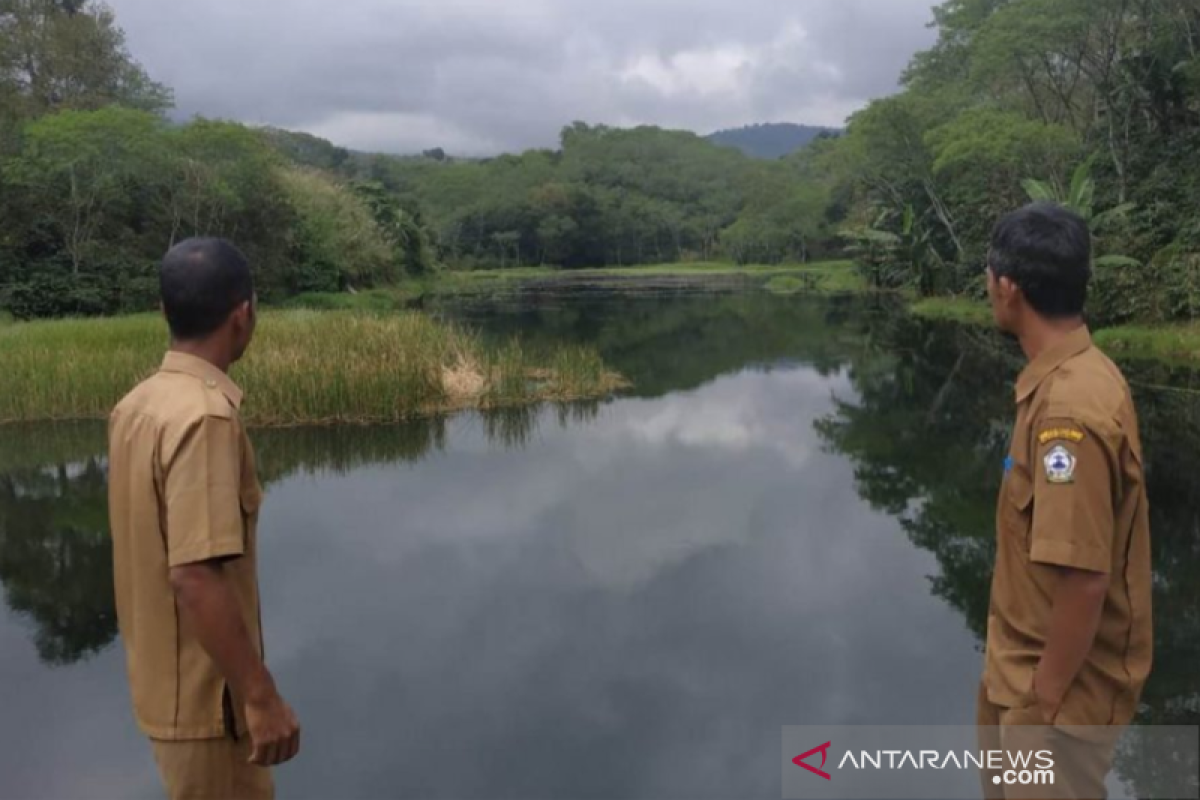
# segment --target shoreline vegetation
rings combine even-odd
[[[467,271],[445,271],[394,287],[371,289],[358,292],[311,292],[294,296],[283,303],[281,307],[317,310],[364,310],[384,312],[418,306],[425,301],[445,296],[497,293],[531,285],[551,286],[559,282],[575,285],[593,283],[617,289],[669,287],[675,282],[686,284],[703,283],[707,278],[722,286],[733,286],[739,283],[749,287],[762,287],[779,294],[791,294],[801,291],[826,294],[867,292],[870,288],[852,261],[840,260],[794,264],[738,266],[732,263],[705,262],[583,269],[565,269],[554,267],[529,267]]]
[[[233,376],[248,393],[243,415],[249,425],[260,427],[336,424],[378,424],[470,409],[486,410],[546,402],[571,402],[603,398],[629,385],[590,348],[567,345],[531,354],[517,338],[496,346],[460,326],[434,319],[413,308],[434,297],[505,291],[535,283],[595,281],[619,290],[662,286],[656,281],[718,282],[722,287],[751,285],[782,293],[863,291],[865,287],[851,261],[797,265],[741,267],[718,263],[665,264],[641,267],[580,270],[537,268],[442,273],[404,286],[353,293],[313,293],[297,296],[278,308],[263,309],[258,336],[244,362],[234,366]],[[104,419],[122,395],[157,367],[165,346],[165,325],[155,313],[122,316],[14,322],[9,315],[0,317],[0,373],[6,376],[6,392],[0,399],[0,424]]]
[[[1111,356],[1195,367],[1200,365],[1200,323],[1189,322],[1150,324],[1128,324],[1093,328],[1094,342]],[[983,301],[965,297],[941,298],[918,300],[909,306],[911,313],[926,319],[946,321],[975,326],[991,326],[992,320],[991,311]]]
[[[874,289],[854,261],[840,260],[797,264],[739,266],[733,263],[707,262],[570,270],[551,267],[531,267],[470,271],[448,271],[396,288],[369,290],[355,294],[341,293],[312,293],[295,296],[284,307],[326,310],[352,309],[382,312],[408,308],[440,296],[502,292],[533,283],[550,286],[556,281],[576,283],[596,281],[618,289],[652,285],[655,280],[742,280],[746,286],[760,288],[778,295],[883,293],[904,298],[911,313],[923,318],[986,327],[993,321],[984,300],[961,296],[918,298],[908,289]],[[1200,323],[1182,322],[1146,324],[1133,323],[1092,329],[1097,343],[1112,355],[1133,359],[1162,361],[1166,363],[1200,366]]]
[[[10,2],[0,16],[0,309],[18,319],[113,316],[153,309],[157,296],[156,266],[170,244],[195,235],[233,238],[255,265],[257,286],[266,306],[383,311],[407,309],[443,292],[499,291],[514,281],[588,280],[607,289],[628,280],[634,293],[701,279],[729,288],[749,274],[774,293],[867,291],[868,285],[905,298],[951,298],[918,308],[969,321],[977,312],[947,310],[976,292],[995,219],[1031,200],[1056,202],[1079,213],[1093,234],[1097,259],[1091,310],[1098,321],[1149,327],[1111,328],[1098,337],[1123,352],[1198,362],[1195,328],[1200,318],[1200,65],[1200,8],[1195,0],[1107,3],[1096,0],[943,1],[933,11],[937,42],[912,57],[894,94],[867,102],[840,130],[822,131],[802,148],[777,159],[758,160],[690,132],[575,122],[563,127],[556,146],[468,159],[436,146],[417,154],[362,153],[306,133],[200,118],[172,123],[173,93],[138,64],[112,11],[101,2]],[[826,258],[850,258],[862,268],[755,268],[747,265],[807,262]]]
[[[379,314],[347,311],[263,310],[254,346],[231,375],[248,393],[242,415],[249,426],[264,427],[350,423],[355,424],[387,423],[468,409],[490,409],[544,402],[568,402],[599,398],[625,387],[625,379],[608,369],[598,354],[587,347],[567,346],[536,354],[527,352],[517,340],[493,346],[463,328],[414,312]],[[166,345],[165,324],[155,314],[143,314],[116,318],[77,319],[20,323],[0,328],[0,373],[5,375],[6,390],[0,398],[0,423],[103,419],[126,392],[157,368]]]
[[[263,309],[258,337],[245,361],[235,366],[233,376],[247,392],[246,423],[256,427],[387,423],[471,409],[488,410],[539,403],[595,400],[628,387],[626,379],[610,369],[595,350],[574,345],[529,352],[518,339],[493,345],[469,330],[413,309],[430,299],[458,295],[499,293],[524,287],[595,282],[617,291],[695,284],[717,288],[747,288],[784,295],[887,293],[903,299],[909,312],[924,318],[977,326],[990,325],[990,311],[982,301],[962,297],[917,299],[902,291],[872,289],[852,262],[840,261],[795,265],[741,267],[731,264],[705,263],[583,270],[536,268],[443,273],[412,286],[355,293],[312,293],[294,298],[282,307]],[[7,391],[0,399],[0,424],[104,419],[120,396],[156,368],[166,344],[165,325],[155,313],[125,316],[21,322],[0,316],[0,373],[5,374]],[[1200,324],[1122,325],[1095,330],[1096,343],[1115,356],[1189,365],[1200,365]]]

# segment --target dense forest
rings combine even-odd
[[[1057,200],[1080,211],[1092,225],[1099,253],[1093,312],[1104,321],[1194,318],[1200,301],[1200,8],[1194,0],[949,0],[933,10],[940,39],[931,50],[916,55],[904,76],[904,92],[875,102],[852,118],[845,138],[817,143],[797,157],[817,165],[835,188],[832,195],[851,209],[843,232],[863,265],[879,283],[913,285],[926,295],[977,288],[990,227],[999,214],[1032,198]]]
[[[173,242],[194,235],[227,235],[252,257],[262,292],[269,300],[301,292],[393,283],[406,275],[433,267],[423,228],[384,188],[366,181],[351,181],[288,161],[273,148],[269,136],[236,123],[198,119],[186,125],[171,124],[164,115],[173,103],[170,90],[154,82],[127,52],[122,33],[107,5],[77,0],[0,0],[0,305],[18,317],[101,314],[153,308],[157,298],[156,264]]]
[[[777,160],[755,159],[691,133],[572,124],[563,130],[560,148],[477,160],[456,159],[437,149],[407,157],[355,153],[305,134],[199,119],[181,126],[166,120],[172,93],[151,79],[129,53],[109,8],[81,0],[0,0],[0,304],[19,317],[119,312],[153,304],[155,263],[172,241],[200,233],[234,237],[254,259],[265,298],[392,284],[435,269],[548,265],[569,268],[696,260],[774,263],[849,253],[877,287],[911,287],[923,295],[978,292],[989,229],[999,214],[1032,198],[1062,201],[1089,217],[1098,242],[1096,310],[1104,320],[1193,318],[1200,302],[1200,9],[1193,0],[948,0],[934,10],[939,42],[913,59],[898,95],[873,102],[851,119],[844,134],[819,136],[802,150]]]

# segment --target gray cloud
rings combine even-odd
[[[175,88],[179,114],[213,116],[305,130],[356,148],[405,153],[438,145],[457,153],[476,154],[555,144],[560,129],[575,119],[617,125],[652,124],[706,131],[764,120],[836,125],[871,98],[894,91],[899,73],[915,51],[931,43],[929,0],[555,0],[350,0],[335,4],[306,0],[208,0],[203,3],[110,0],[135,55],[155,77]]]

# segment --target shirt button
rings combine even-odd
[[[208,379],[206,382],[206,386],[211,389],[215,389],[217,386],[216,380]]]

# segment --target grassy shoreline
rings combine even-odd
[[[650,281],[719,283],[741,281],[782,294],[805,293],[836,294],[870,291],[852,262],[843,260],[796,264],[739,266],[731,263],[709,262],[581,269],[571,270],[547,267],[521,267],[502,270],[446,271],[413,280],[399,287],[368,290],[355,293],[311,293],[288,299],[282,307],[324,310],[359,310],[385,312],[409,308],[426,299],[459,294],[481,294],[502,292],[528,284],[549,285],[559,282],[576,284],[594,282],[611,286],[615,289]]]
[[[1110,355],[1137,360],[1150,360],[1176,364],[1193,365],[1200,364],[1200,322],[1152,325],[1129,324],[1097,329],[1093,332],[1095,342]],[[917,301],[910,305],[910,312],[927,319],[944,320],[979,326],[991,325],[993,321],[990,309],[982,301],[965,298],[934,298]]]
[[[352,312],[263,311],[257,339],[246,359],[234,368],[233,377],[248,393],[243,413],[249,425],[282,426],[346,423],[387,423],[435,413],[505,407],[545,401],[569,402],[606,396],[623,385],[623,379],[609,370],[594,350],[566,346],[535,359],[516,340],[491,348],[470,332],[412,311],[385,315]],[[154,314],[116,318],[23,323],[0,328],[0,374],[5,375],[5,392],[0,398],[0,423],[102,419],[125,392],[157,367],[166,344],[163,322]]]
[[[740,265],[720,262],[683,263],[567,270],[551,268],[524,268],[467,272],[446,272],[433,279],[431,291],[462,291],[476,288],[541,280],[583,281],[602,279],[694,278],[700,280],[707,278],[745,278],[766,287],[770,282],[788,278],[801,281],[807,291],[828,292],[852,292],[867,291],[867,286],[851,261],[842,260],[793,264],[767,265]]]
[[[484,291],[542,281],[622,278],[611,286],[616,290],[665,278],[750,277],[752,286],[781,295],[869,292],[850,261],[814,264],[738,268],[728,264],[690,264],[575,271],[527,268],[500,272],[450,273],[424,280],[416,287],[301,298],[301,308],[265,309],[255,347],[233,373],[250,398],[243,412],[250,425],[273,427],[346,423],[386,423],[457,410],[502,408],[546,401],[566,402],[604,397],[625,386],[623,378],[609,370],[594,350],[573,345],[530,354],[517,339],[502,345],[488,345],[475,334],[408,308],[414,300],[432,294]],[[8,390],[0,398],[0,423],[102,419],[129,388],[156,368],[165,346],[165,329],[157,314],[20,323],[0,315],[0,370]],[[1200,323],[1162,326],[1127,325],[1095,331],[1096,343],[1116,356],[1190,365],[1200,364]],[[909,311],[917,316],[980,326],[992,324],[990,311],[983,301],[960,298],[909,299]]]

